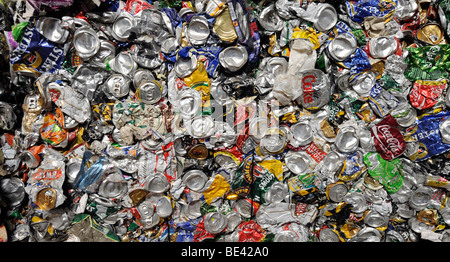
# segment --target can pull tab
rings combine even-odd
[[[120,95],[121,91],[121,87],[120,83],[116,83],[118,82],[114,83],[113,90],[114,94],[119,95]]]

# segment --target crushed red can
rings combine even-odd
[[[374,139],[375,149],[376,147],[377,152],[381,155],[383,159],[387,160],[391,160],[398,157],[403,154],[406,148],[406,143],[404,138],[402,134],[398,128],[398,125],[396,121],[391,115],[387,115],[381,122],[374,126],[371,130],[371,134]]]

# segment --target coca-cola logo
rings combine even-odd
[[[379,126],[375,126],[372,130],[375,140],[375,146],[380,154],[384,159],[392,159],[402,154],[406,148],[403,136],[397,129],[389,125],[380,125]]]
[[[402,145],[398,138],[394,137],[394,136],[391,132],[392,129],[393,131],[393,128],[389,126],[381,126],[377,128],[379,129],[379,130],[383,135],[384,137],[387,145],[390,149],[391,151],[398,152],[402,150]]]
[[[316,79],[314,75],[308,75],[304,77],[303,77],[302,81],[303,97],[303,101],[305,104],[312,103],[313,101],[313,94],[314,92],[312,83],[314,83]]]

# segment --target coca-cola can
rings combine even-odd
[[[321,108],[328,103],[331,95],[330,82],[327,75],[321,70],[317,69],[310,69],[308,70],[302,71],[301,85],[302,89],[302,94],[295,100],[301,104],[305,109],[312,110],[317,110]]]

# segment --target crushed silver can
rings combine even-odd
[[[340,242],[339,236],[337,234],[333,229],[329,228],[324,228],[319,231],[319,242]]]
[[[289,190],[287,184],[283,184],[282,182],[276,182],[271,185],[269,189],[265,194],[264,198],[267,204],[268,203],[279,203],[283,201],[284,200],[288,200],[289,196]]]
[[[349,57],[350,55],[354,53],[357,47],[357,42],[355,38],[352,34],[348,33],[341,33],[329,43],[326,49],[331,58],[336,61],[343,61]]]
[[[440,136],[443,143],[450,144],[450,119],[448,118],[447,118],[439,124],[439,126]]]
[[[387,57],[391,55],[396,52],[398,48],[398,44],[396,39],[392,36],[382,36],[378,37],[375,37],[370,39],[368,44],[369,48],[370,55],[374,58],[377,58],[382,59]]]
[[[284,20],[280,18],[274,4],[271,5],[263,9],[264,10],[260,13],[258,21],[265,30],[273,32],[277,32],[282,30],[285,25],[285,21]]]
[[[164,218],[168,217],[172,214],[173,210],[173,208],[172,203],[170,198],[166,196],[161,196],[163,197],[160,197],[156,205],[156,212],[159,217]]]
[[[285,158],[285,162],[288,169],[293,173],[297,175],[306,173],[310,166],[310,158],[303,152],[291,152],[291,151],[286,154]]]
[[[291,126],[291,129],[293,136],[294,139],[295,140],[290,142],[293,143],[295,142],[296,145],[303,146],[310,144],[314,140],[314,136],[313,129],[311,126],[310,122],[307,120],[302,120],[297,123]]]
[[[124,51],[118,54],[117,54],[115,58],[114,58],[109,61],[109,65],[112,71],[122,74],[126,76],[130,76],[137,70],[138,66],[138,65],[134,60],[130,52],[126,51]]]
[[[190,189],[197,192],[201,192],[205,185],[208,179],[208,178],[204,172],[200,170],[195,170],[195,169],[187,172],[182,176],[182,180],[185,185]]]
[[[131,33],[131,29],[133,28],[133,22],[134,18],[130,13],[126,12],[120,12],[120,13],[116,18],[112,26],[111,30],[111,34],[114,39],[118,41],[124,42],[127,41]]]
[[[163,193],[168,191],[170,187],[170,186],[169,182],[164,174],[160,173],[155,173],[157,174],[151,175],[148,177],[145,185],[145,189],[150,192],[155,193]]]
[[[328,185],[326,189],[326,194],[328,199],[334,202],[342,202],[345,196],[348,192],[348,188],[346,184],[344,182],[340,181]]]
[[[286,231],[277,232],[274,237],[273,242],[300,242],[299,236],[298,236],[296,232],[289,230],[284,230]]]
[[[219,57],[219,61],[221,66],[227,70],[232,71],[230,72],[235,72],[239,70],[247,63],[248,59],[248,55],[247,51],[245,47],[238,45],[240,46],[231,46],[226,48],[220,52]]]
[[[335,144],[338,150],[343,153],[348,153],[352,152],[356,150],[359,144],[359,138],[357,134],[357,130],[352,126],[347,126],[340,128],[337,134]]]
[[[86,27],[79,27],[75,32],[72,39],[73,44],[78,54],[82,59],[86,60],[92,57],[97,53],[100,48],[100,40],[96,32],[92,28]]]
[[[194,46],[202,45],[206,42],[209,37],[210,33],[210,31],[207,19],[205,17],[196,15],[192,17],[186,29],[187,33],[187,37],[190,43]]]
[[[326,32],[330,30],[334,27],[338,20],[337,13],[334,7],[331,5],[327,3],[320,3],[316,14],[314,23],[313,24],[315,28],[319,31],[324,32]]]
[[[191,89],[183,89],[178,93],[177,104],[175,110],[180,113],[181,116],[185,118],[192,118],[196,116],[201,109],[202,101],[202,99],[200,93],[195,90]]]
[[[226,216],[219,212],[211,212],[206,214],[204,218],[204,222],[205,230],[209,232],[209,233],[216,234],[220,233],[226,229],[228,223]]]
[[[411,195],[409,199],[409,203],[410,207],[417,211],[421,210],[426,208],[431,200],[433,192],[432,191],[430,187],[420,186],[422,187],[417,188]]]
[[[374,228],[382,227],[387,225],[389,221],[389,217],[385,216],[374,210],[370,210],[366,215],[364,218],[364,222],[365,224]]]
[[[70,34],[69,30],[65,29],[62,25],[62,21],[59,19],[51,17],[40,17],[36,22],[35,28],[39,31],[39,33],[49,40],[56,43],[62,44],[66,42]]]
[[[372,71],[367,71],[369,72],[365,72],[360,75],[355,79],[353,79],[350,83],[351,88],[359,95],[362,97],[368,97],[370,94],[376,82],[376,76],[374,72]]]
[[[192,74],[197,68],[197,57],[194,55],[189,56],[191,57],[186,58],[180,57],[178,56],[174,66],[174,69],[178,77],[183,78],[188,76]]]
[[[283,151],[287,144],[287,138],[285,133],[280,130],[282,129],[275,127],[270,127],[266,132],[263,138],[262,138],[260,142],[260,146],[262,151],[266,151],[269,154],[275,154],[280,152]]]
[[[115,73],[114,72],[105,82],[105,91],[109,94],[116,98],[122,98],[128,95],[130,88],[131,80],[127,77],[121,74]]]
[[[212,117],[210,116],[205,115],[203,116],[198,116],[192,119],[190,123],[190,126],[187,127],[187,130],[193,137],[198,138],[204,138],[212,136],[216,131],[215,127],[215,123]]]
[[[344,196],[343,201],[347,202],[348,204],[352,205],[352,211],[357,214],[361,214],[367,210],[367,202],[363,194],[359,192],[351,192],[353,193],[348,193],[348,194]]]

